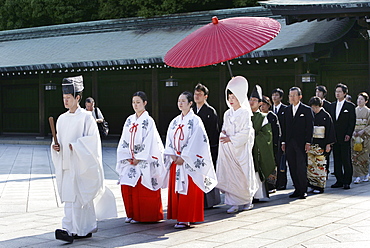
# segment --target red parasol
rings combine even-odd
[[[265,17],[238,17],[219,20],[213,16],[212,22],[198,29],[183,39],[167,52],[164,58],[164,62],[170,66],[180,68],[189,68],[206,66],[222,62],[241,56],[254,50],[269,42],[279,33],[281,26],[279,22],[273,19]]]

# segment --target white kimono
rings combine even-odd
[[[188,185],[188,174],[194,182],[203,192],[208,193],[217,185],[217,179],[212,160],[208,138],[202,121],[191,109],[187,115],[183,117],[181,114],[173,119],[170,124],[167,132],[165,152],[165,165],[167,169],[167,176],[168,176],[172,162],[171,155],[180,156],[184,161],[183,165],[176,165],[176,171],[175,192],[182,194],[187,195]]]
[[[258,189],[258,185],[252,155],[252,150],[254,143],[254,131],[250,112],[244,108],[240,108],[235,111],[231,108],[224,113],[224,121],[222,129],[230,139],[231,141],[224,144],[220,142],[219,145],[219,151],[217,163],[217,175],[219,182],[217,186],[222,192],[225,192],[225,204],[232,205],[240,205],[252,203],[253,197]]]
[[[158,132],[154,120],[149,115],[146,110],[137,120],[136,113],[128,117],[124,125],[122,133],[117,149],[117,159],[116,170],[119,174],[119,183],[123,185],[128,185],[134,187],[141,176],[141,184],[151,190],[157,190],[162,187],[165,172],[163,160],[163,153],[164,147]],[[134,158],[141,161],[135,166],[130,164],[128,160]]]
[[[61,201],[65,203],[65,216],[63,219],[62,227],[71,233],[83,236],[91,232],[96,231],[97,227],[96,219],[116,217],[117,213],[114,195],[108,188],[104,187],[104,176],[102,164],[102,156],[101,143],[96,123],[90,112],[79,107],[74,113],[67,112],[59,116],[56,126],[58,142],[60,145],[60,152],[51,149],[52,158],[55,168],[56,180],[59,194]],[[69,147],[70,143],[73,148],[72,152]],[[95,199],[95,207],[93,201]]]

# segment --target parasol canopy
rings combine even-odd
[[[164,62],[170,66],[180,68],[189,68],[206,66],[226,61],[241,56],[254,50],[269,42],[279,33],[281,26],[279,22],[271,18],[263,17],[237,17],[220,20],[216,17],[212,17],[212,22],[200,28],[187,36],[167,52],[164,58]]]

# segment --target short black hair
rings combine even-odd
[[[309,100],[308,105],[311,106],[317,106],[322,107],[323,103],[322,99],[316,96],[314,96]]]
[[[345,84],[341,83],[340,83],[336,85],[335,88],[336,89],[340,87],[341,88],[342,88],[343,93],[346,94],[348,93],[348,88]]]
[[[146,92],[140,91],[138,91],[134,93],[132,97],[137,96],[141,98],[144,103],[146,101],[147,103],[147,97],[145,93]]]
[[[203,91],[205,96],[209,94],[209,92],[208,88],[204,85],[200,83],[198,83],[195,87],[195,91]]]
[[[295,89],[298,93],[298,96],[302,95],[302,92],[300,88],[296,86],[292,87],[291,87],[289,91],[294,91]]]
[[[315,90],[319,90],[319,91],[323,92],[324,96],[326,96],[327,92],[327,91],[326,87],[322,85],[317,85],[319,86],[316,86]]]
[[[180,94],[181,95],[185,95],[188,101],[188,103],[193,102],[193,94],[192,93],[188,91],[185,91]]]
[[[94,104],[95,102],[93,98],[92,97],[88,97],[87,99],[86,97],[85,103],[90,103]]]
[[[281,88],[277,88],[273,90],[271,94],[278,93],[280,96],[280,98],[283,98],[284,92]]]

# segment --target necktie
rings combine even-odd
[[[274,112],[276,115],[277,113],[277,107],[273,108],[275,109]]]

